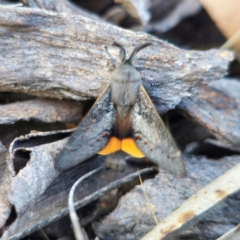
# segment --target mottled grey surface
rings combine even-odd
[[[60,141],[56,141],[67,135],[70,131],[66,131],[61,131],[49,133],[34,133],[19,137],[11,144],[6,162],[6,166],[0,186],[0,228],[4,229],[5,221],[7,220],[13,205],[17,215],[18,216],[24,213],[45,190],[50,184],[60,173],[53,168],[54,161],[61,148],[65,145],[66,139]],[[53,140],[55,134],[55,142]]]
[[[77,102],[71,101],[63,101],[48,99],[37,99],[35,100],[31,100],[12,103],[8,104],[0,105],[0,124],[13,124],[19,121],[28,121],[32,120],[50,123],[60,122],[69,123],[74,123],[79,122],[82,116],[82,104]]]
[[[6,167],[8,155],[8,153],[6,149],[0,140],[0,187],[0,229],[5,223],[5,221],[8,217],[10,213],[11,204],[10,204],[9,200],[6,196],[7,192],[9,189],[10,182],[9,171],[5,171]]]
[[[55,98],[65,98],[79,100],[95,98],[99,95],[104,85],[110,81],[109,77],[111,71],[108,65],[108,56],[103,47],[107,46],[114,59],[117,54],[117,49],[111,45],[117,40],[129,52],[136,46],[148,42],[153,43],[150,47],[139,53],[134,65],[137,66],[142,76],[144,86],[156,105],[159,112],[163,113],[172,108],[185,96],[190,95],[196,91],[196,86],[201,83],[207,83],[219,79],[226,74],[229,62],[233,59],[233,53],[221,50],[197,51],[190,51],[182,50],[147,34],[125,30],[109,24],[95,21],[85,17],[22,7],[13,9],[0,7],[0,61],[3,65],[0,69],[0,91],[18,91],[39,96],[45,96]]]
[[[229,78],[225,78],[214,82],[207,86],[201,86],[198,92],[195,96],[184,98],[178,106],[179,109],[184,110],[184,114],[193,121],[194,121],[201,125],[210,133],[218,139],[226,148],[235,150],[240,151],[240,94],[240,84],[239,80]]]
[[[183,203],[183,202],[197,191],[240,162],[240,156],[226,157],[217,161],[211,160],[201,157],[188,156],[185,159],[188,175],[185,179],[174,178],[169,174],[161,172],[153,179],[144,181],[144,187],[158,221],[163,219]],[[105,240],[115,239],[122,240],[138,239],[154,228],[155,223],[149,209],[141,186],[137,186],[130,192],[121,199],[116,209],[102,221],[94,224],[94,228],[98,236]],[[215,239],[225,233],[240,222],[240,192],[234,194],[208,212],[197,224],[189,229],[190,233],[194,237],[191,239],[204,239],[206,240]]]
[[[1,171],[3,171],[5,169],[7,157],[7,150],[4,145],[3,145],[1,141],[0,142],[0,180],[1,178]]]

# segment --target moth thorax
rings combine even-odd
[[[114,71],[112,75],[111,88],[112,100],[115,104],[117,108],[118,113],[122,119],[124,119],[130,110],[132,106],[136,103],[138,93],[140,85],[141,85],[141,77],[138,71],[130,64],[126,63],[122,64]]]

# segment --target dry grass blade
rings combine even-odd
[[[75,210],[74,205],[73,196],[74,198],[74,192],[79,183],[80,183],[87,178],[92,175],[101,170],[104,167],[100,167],[86,174],[74,183],[74,184],[70,190],[68,201],[69,213],[71,221],[73,225],[74,235],[75,233],[76,240],[86,240],[84,236],[84,234],[81,228],[78,217]]]
[[[240,38],[240,29],[238,29],[235,34],[226,41],[220,48],[221,49],[230,49]]]
[[[150,240],[170,239],[174,237],[181,231],[187,227],[197,222],[201,217],[201,215],[221,201],[227,197],[240,189],[240,184],[239,186],[240,178],[240,163],[203,188],[186,201],[175,211],[158,224],[153,230],[144,236],[141,240]]]
[[[139,170],[138,169],[139,178],[141,185],[142,188],[146,199],[147,200],[148,206],[150,210],[155,222],[156,222],[157,225],[158,223],[158,221],[155,214],[154,214],[153,210],[151,206],[151,204],[145,190],[141,177]]]
[[[239,0],[230,0],[232,1],[224,0],[219,1],[217,0],[210,0],[212,1],[204,0],[200,0],[200,2],[206,10],[211,18],[212,18],[214,22],[219,29],[228,39],[235,35],[239,28],[239,24],[240,16],[238,12],[239,10],[240,4]],[[234,43],[234,47],[237,51],[238,50],[240,49],[240,40],[238,37]]]

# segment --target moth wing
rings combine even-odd
[[[143,86],[141,86],[138,94],[137,101],[132,110],[131,115],[132,126],[134,135],[135,141],[138,147],[145,155],[150,160],[154,163],[161,167],[166,171],[176,176],[182,177],[186,176],[186,171],[182,157],[181,153],[172,137],[166,128],[164,124],[147,93]]]
[[[106,146],[108,142],[111,135],[116,116],[116,111],[113,103],[111,99],[111,90],[109,84],[96,101],[86,116],[72,135],[64,148],[60,153],[58,157],[55,162],[55,168],[59,170],[65,170],[78,164],[93,156]]]

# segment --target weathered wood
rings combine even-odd
[[[55,122],[74,123],[78,123],[82,116],[82,104],[77,102],[69,101],[60,101],[48,99],[41,99],[37,100],[31,100],[2,105],[0,105],[0,124],[12,124],[18,121],[28,121],[32,120],[46,122],[50,123]]]
[[[179,49],[147,34],[128,31],[105,23],[99,23],[84,17],[67,15],[27,8],[21,8],[11,9],[0,6],[0,60],[2,64],[0,71],[0,91],[19,91],[40,96],[81,100],[97,97],[105,84],[110,80],[109,75],[108,56],[104,50],[105,45],[115,58],[119,51],[112,46],[113,41],[121,39],[120,43],[130,51],[137,45],[144,42],[151,42],[152,46],[140,53],[134,64],[139,67],[143,79],[143,83],[161,113],[173,108],[185,96],[189,95],[196,90],[196,86],[201,83],[207,83],[220,78],[225,74],[229,63],[233,57],[232,52],[215,50],[205,51],[187,51]]]
[[[5,147],[0,140],[0,171],[5,169],[7,157],[7,151]],[[0,175],[1,176],[1,172]],[[1,177],[0,178],[1,180]]]
[[[164,32],[165,32],[176,26],[183,19],[187,17],[189,17],[196,14],[200,11],[201,7],[201,4],[196,0],[179,0],[181,1],[172,0],[167,2],[163,1],[149,0],[151,4],[148,4],[150,12],[151,12],[153,22],[146,26],[145,31]],[[159,14],[156,14],[156,10],[157,12]]]
[[[62,13],[77,15],[78,15],[92,19],[96,21],[98,21],[102,22],[103,20],[95,14],[94,14],[82,9],[71,2],[67,0],[60,0],[56,1],[52,0],[22,0],[23,4],[26,6],[33,8],[37,8],[44,9],[55,12]]]
[[[91,171],[99,166],[103,165],[103,157],[98,157],[88,161],[88,162],[65,173],[55,180],[42,196],[33,204],[35,205],[31,207],[22,215],[21,215],[5,234],[5,236],[11,236],[10,240],[17,240],[33,232],[68,214],[67,201],[69,190],[76,180],[87,172]],[[79,186],[75,195],[75,205],[77,209],[83,207],[89,203],[101,197],[107,192],[133,180],[139,177],[138,176],[136,165],[129,165],[127,171],[121,172],[117,172],[113,170],[109,170],[103,169],[100,173],[95,175],[94,178],[85,181],[83,185]],[[154,172],[154,168],[146,168],[139,171],[143,174]],[[143,166],[138,165],[140,170]]]
[[[56,141],[69,135],[70,131],[58,131],[60,132],[42,133],[33,133],[25,136],[21,136],[12,143],[9,150],[9,155],[6,164],[5,173],[0,186],[1,197],[0,202],[0,229],[3,231],[6,221],[10,214],[13,205],[17,215],[22,214],[45,190],[52,181],[58,176],[59,172],[54,169],[53,165],[53,161],[60,150],[64,145],[67,139],[60,141]]]
[[[72,128],[76,126],[76,124],[69,124],[57,122],[52,123],[48,123],[36,121],[31,120],[33,121],[22,121],[16,122],[13,124],[8,124],[0,125],[0,132],[1,140],[4,145],[8,149],[10,145],[13,141],[14,139],[20,137],[18,136],[23,136],[32,132],[48,132],[53,131],[64,130]]]
[[[203,127],[220,141],[231,149],[239,151],[240,147],[240,94],[239,96],[240,88],[240,82],[237,80],[223,79],[212,83],[208,86],[201,86],[198,93],[192,97],[184,98],[178,106],[183,112],[187,117],[203,126]]]
[[[102,22],[97,22],[81,16],[72,16],[65,10],[62,14],[27,8],[21,8],[11,9],[0,6],[0,60],[2,64],[0,68],[0,91],[22,92],[40,96],[45,96],[55,98],[65,98],[77,100],[83,100],[97,97],[105,84],[110,81],[109,74],[108,57],[104,49],[105,45],[115,58],[118,54],[118,50],[112,47],[112,42],[120,39],[120,43],[127,47],[128,53],[135,46],[145,42],[152,42],[152,47],[139,54],[135,64],[138,66],[143,78],[143,83],[156,105],[160,113],[166,112],[180,102],[183,97],[193,94],[200,83],[208,83],[222,77],[226,72],[229,63],[233,57],[231,52],[214,50],[204,52],[181,50],[147,34],[130,32]],[[4,236],[15,235],[16,240],[67,213],[64,200],[67,195],[66,189],[70,187],[75,179],[73,176],[79,177],[103,162],[101,158],[93,159],[78,168],[69,171],[58,177],[46,192],[42,194],[49,185],[59,174],[53,168],[52,164],[56,154],[60,151],[66,140],[56,141],[67,136],[71,131],[65,131],[60,133],[29,134],[26,138],[21,137],[12,143],[8,165],[8,175],[5,179],[5,187],[0,194],[5,199],[0,201],[0,222],[2,226],[10,214],[12,205],[16,208],[17,217]],[[86,197],[78,202],[78,206],[82,206],[100,195],[88,195],[103,186],[136,170],[130,166],[123,174],[105,170],[101,174],[84,186],[79,192],[78,199]],[[44,1],[28,1],[42,4],[34,6],[44,8]],[[62,11],[61,7],[53,6],[53,11]],[[107,186],[101,193],[108,189],[112,189]],[[38,202],[34,207],[33,205],[37,198]],[[116,187],[119,182],[110,186]]]
[[[184,202],[178,209],[173,212],[159,223],[154,229],[144,236],[141,240],[158,240],[162,239],[167,240],[177,236],[179,232],[196,223],[202,218],[204,214],[212,208],[227,198],[240,190],[239,181],[240,183],[240,163],[239,163],[206,186],[201,189],[196,193]]]
[[[130,16],[134,18],[137,23],[145,26],[146,25],[147,25],[151,17],[151,15],[147,8],[148,8],[148,1],[144,0],[140,1],[136,0],[115,0],[115,3],[119,3],[123,6]]]
[[[10,154],[5,171],[5,175],[0,187],[0,229],[3,234],[3,239],[11,236],[16,235],[13,239],[18,239],[24,235],[28,234],[35,230],[68,213],[67,206],[67,202],[68,192],[72,185],[77,179],[96,167],[103,165],[104,157],[99,156],[80,165],[59,176],[60,172],[54,169],[53,165],[56,158],[68,139],[66,138],[73,130],[60,131],[45,133],[38,132],[19,137],[12,143],[9,150]],[[98,198],[104,193],[123,184],[138,176],[130,174],[135,172],[137,167],[141,169],[145,165],[139,166],[129,164],[125,172],[119,172],[103,169],[99,174],[88,180],[77,190],[76,199],[80,201],[75,206],[81,207]],[[6,230],[6,222],[14,206],[17,215],[10,227]],[[153,169],[147,169],[142,172],[147,172],[154,171]],[[49,190],[45,191],[50,184]],[[56,180],[52,183],[55,178]]]
[[[6,196],[8,191],[10,187],[9,174],[10,176],[9,171],[8,171],[5,170],[8,156],[8,153],[6,149],[0,141],[0,235],[2,231],[1,228],[5,223],[5,221],[10,213],[11,205],[8,198]]]
[[[226,157],[218,161],[214,161],[203,157],[188,156],[185,162],[188,172],[188,177],[184,179],[180,179],[174,178],[168,174],[160,172],[156,175],[154,179],[149,179],[144,181],[144,187],[155,215],[159,222],[165,218],[182,204],[190,197],[200,189],[231,168],[240,163],[240,156],[230,157]],[[141,186],[137,186],[132,190],[121,198],[115,210],[100,222],[95,222],[93,226],[96,234],[102,239],[114,239],[118,240],[139,239],[155,227],[156,224],[149,209]],[[190,233],[196,239],[215,239],[223,234],[239,223],[240,215],[240,206],[239,201],[240,191],[234,195],[230,197],[219,205],[215,206],[207,215],[203,216],[200,222],[189,229],[187,233],[181,232],[182,239]],[[179,224],[192,217],[191,213],[179,216]],[[175,228],[176,224],[171,225],[173,226],[162,232],[158,231],[159,234],[168,234]],[[220,191],[216,193],[217,199],[222,199],[225,195]],[[227,184],[223,184],[222,188],[227,187]],[[239,174],[234,176],[239,179]],[[206,194],[206,199],[208,198],[208,194]],[[193,212],[197,209],[193,208]],[[196,202],[199,200],[196,198]],[[196,215],[195,217],[200,217]]]
[[[112,23],[116,25],[120,25],[123,20],[127,18],[128,14],[126,10],[120,5],[116,5],[116,6],[111,7],[107,12],[102,15],[102,18],[106,20],[106,21],[110,21]]]

